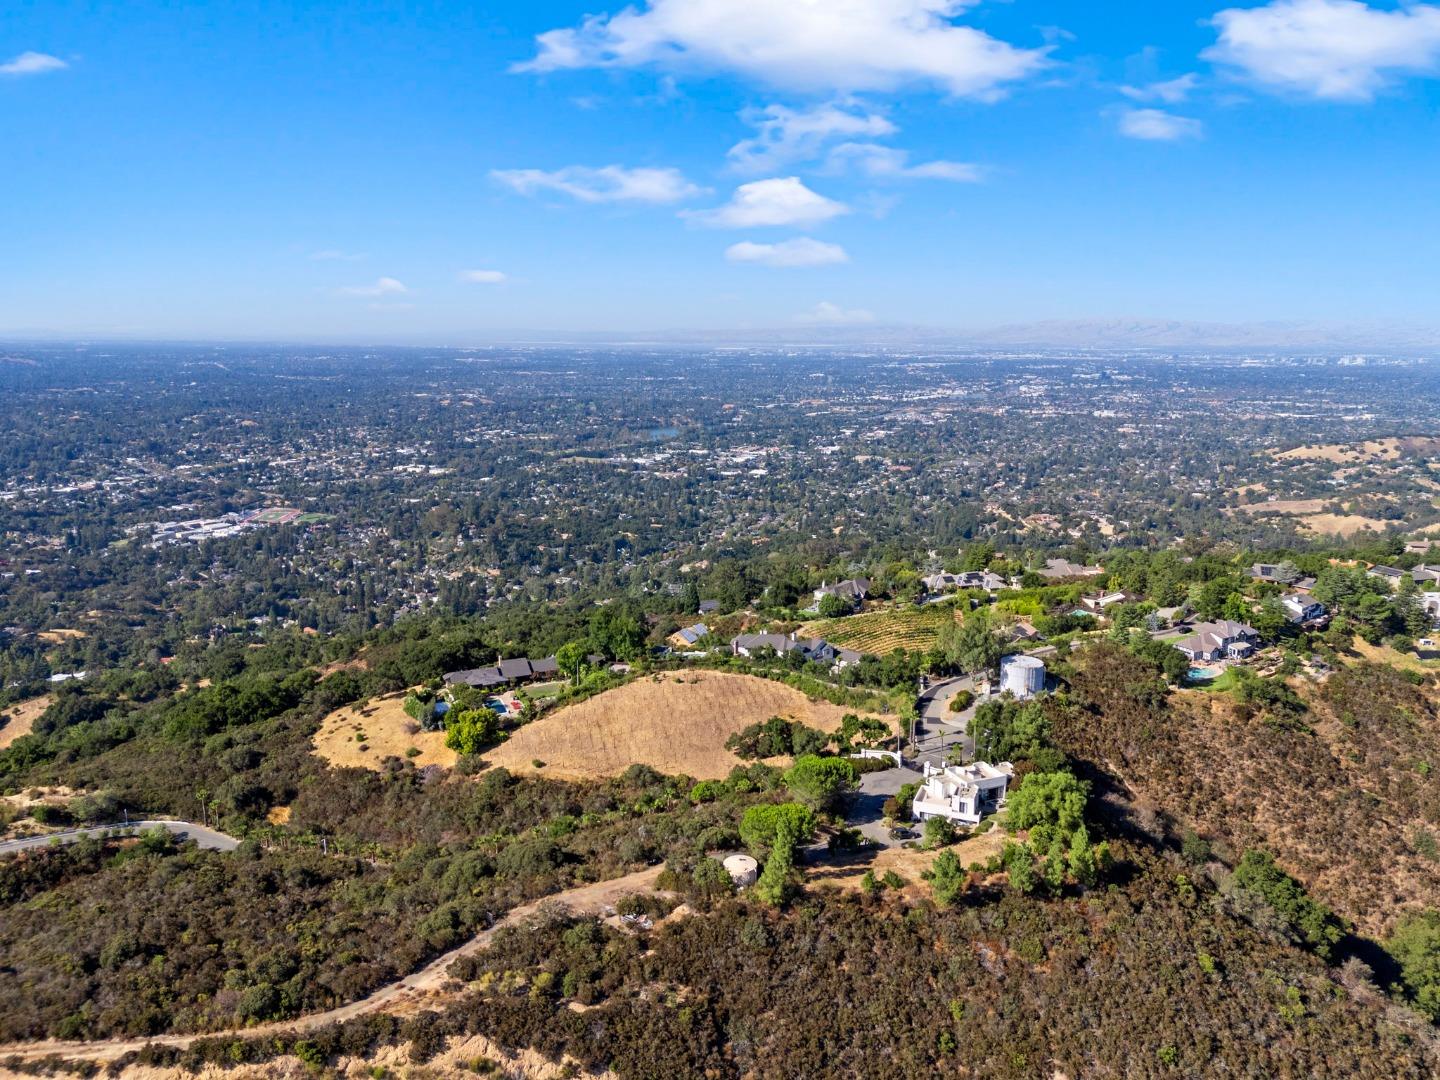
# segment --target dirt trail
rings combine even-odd
[[[107,1063],[149,1045],[185,1047],[201,1039],[226,1036],[248,1037],[311,1029],[381,1011],[409,1011],[435,995],[447,981],[446,969],[458,958],[485,949],[499,929],[516,924],[535,914],[542,904],[561,903],[578,914],[594,914],[632,893],[651,890],[664,867],[656,866],[617,879],[581,886],[517,907],[486,930],[417,971],[372,993],[366,998],[338,1008],[277,1023],[196,1034],[89,1041],[46,1041],[0,1045],[0,1063],[11,1060],[31,1061],[51,1057]],[[10,1074],[0,1065],[0,1077]]]

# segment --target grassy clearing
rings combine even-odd
[[[0,708],[0,717],[5,718],[5,723],[0,728],[0,749],[7,747],[16,740],[30,733],[36,720],[49,706],[52,698],[48,695],[44,695]]]
[[[1386,664],[1398,669],[1430,674],[1440,671],[1440,655],[1428,650],[1422,657],[1413,653],[1403,653],[1386,646],[1373,646],[1357,635],[1353,640],[1351,651],[1368,661]]]
[[[820,637],[836,645],[878,655],[885,655],[898,648],[910,651],[924,651],[933,646],[943,626],[962,621],[959,604],[937,604],[919,608],[909,607],[884,609],[836,619],[820,619],[805,623],[797,632],[804,637]]]
[[[1303,446],[1274,454],[1276,458],[1282,460],[1313,460],[1341,464],[1394,462],[1406,457],[1440,455],[1440,439],[1432,437],[1407,437],[1373,440],[1355,444],[1336,444]]]
[[[682,773],[701,779],[725,777],[740,760],[724,748],[725,739],[746,726],[778,715],[827,731],[835,731],[847,709],[810,698],[781,683],[753,676],[715,671],[694,670],[646,677],[553,712],[517,730],[509,740],[485,754],[485,760],[518,772],[536,772],[535,760],[543,761],[543,775],[582,779],[614,776],[633,763],[644,763],[666,773]]]
[[[378,771],[384,759],[390,756],[411,760],[418,767],[434,764],[450,767],[455,764],[458,755],[444,745],[444,731],[420,732],[417,723],[403,711],[404,693],[397,693],[339,709],[325,717],[313,740],[314,752],[336,768],[357,767]],[[416,756],[407,753],[412,747],[421,751]]]

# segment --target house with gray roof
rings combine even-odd
[[[1192,634],[1175,642],[1173,646],[1193,662],[1243,658],[1252,655],[1259,640],[1259,632],[1249,625],[1228,620],[1198,624],[1193,629]]]

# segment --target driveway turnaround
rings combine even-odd
[[[233,851],[239,846],[240,840],[195,823],[171,820],[136,820],[124,825],[99,826],[15,840],[0,842],[0,855],[47,847],[53,843],[68,844],[87,836],[125,835],[156,827],[163,828],[178,839],[195,841],[199,848],[220,851]]]

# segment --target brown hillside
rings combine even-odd
[[[1236,858],[1248,847],[1264,846],[1320,899],[1369,934],[1386,934],[1405,909],[1440,901],[1440,861],[1422,854],[1427,834],[1440,843],[1440,774],[1440,731],[1434,691],[1422,692],[1392,668],[1363,663],[1334,676],[1323,689],[1308,691],[1313,731],[1284,729],[1243,711],[1227,696],[1188,692],[1164,696],[1140,663],[1121,650],[1101,646],[1084,653],[1073,690],[1090,708],[1056,713],[1056,737],[1068,751],[1118,778],[1144,801],[1224,847],[1227,857]]]
[[[48,709],[51,699],[48,694],[11,705],[0,707],[0,716],[6,721],[0,728],[0,749],[7,747],[16,740],[31,733],[34,722]]]
[[[780,683],[753,676],[719,672],[693,671],[640,679],[555,712],[518,730],[508,741],[485,755],[486,760],[518,772],[534,771],[532,760],[545,761],[544,775],[583,779],[617,775],[633,763],[643,763],[669,774],[683,773],[700,779],[723,778],[740,760],[724,748],[725,739],[746,726],[778,715],[827,731],[835,731],[847,709],[808,699],[804,694]]]

